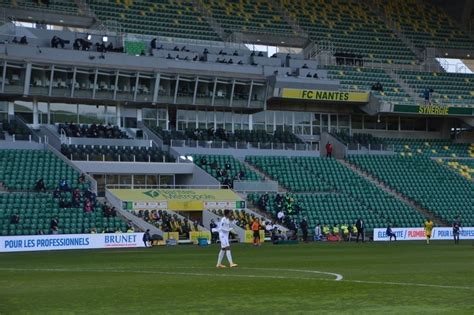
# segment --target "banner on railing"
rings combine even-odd
[[[369,92],[357,92],[335,91],[313,90],[295,89],[291,89],[283,88],[281,97],[294,99],[313,100],[318,101],[339,102],[366,103],[369,101]]]
[[[110,189],[109,191],[121,201],[124,209],[129,210],[160,210],[187,211],[197,211],[217,209],[241,209],[245,208],[245,201],[230,189],[147,189]]]
[[[107,233],[103,234],[73,234],[51,235],[38,235],[16,236],[4,236],[0,237],[0,252],[42,251],[57,250],[88,249],[126,248],[132,248],[145,247],[142,238],[144,233],[116,233],[112,234]]]
[[[420,228],[392,228],[392,233],[394,233],[397,241],[402,241],[425,240],[426,238],[424,228],[418,227]],[[453,240],[453,229],[450,227],[436,227],[432,229],[431,240]],[[474,240],[474,227],[465,227],[460,229],[460,240]],[[389,237],[387,236],[385,228],[376,228],[373,232],[373,241],[389,241]]]

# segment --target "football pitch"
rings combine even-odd
[[[248,244],[236,244],[231,247],[234,261],[240,265],[236,268],[215,269],[218,245],[205,247],[187,246],[102,250],[38,252],[0,254],[0,314],[157,314],[161,313],[192,314],[314,313],[323,314],[474,314],[474,247],[471,241],[462,241],[457,247],[451,242],[438,241],[427,245],[421,242],[376,243],[318,243],[291,245],[279,245],[265,244],[259,248]]]

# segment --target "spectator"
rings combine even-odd
[[[82,172],[78,179],[79,184],[84,184],[85,182],[85,174],[83,173]]]
[[[302,69],[308,69],[308,67],[306,63],[302,66]]]
[[[58,229],[59,221],[57,217],[55,217],[51,220],[50,225],[50,229],[52,230],[56,230]]]
[[[239,56],[238,52],[236,49],[233,54],[233,56]]]
[[[61,179],[59,183],[59,187],[60,191],[64,192],[69,191],[71,190],[66,179],[62,178],[64,179]]]
[[[84,209],[84,212],[89,213],[91,213],[93,210],[92,204],[90,200],[86,198],[83,209]]]
[[[144,243],[145,247],[148,247],[148,242],[150,242],[151,238],[150,234],[150,230],[148,229],[147,229],[144,234],[142,239]],[[152,247],[151,244],[150,247]]]
[[[365,227],[365,223],[361,217],[359,217],[355,224],[355,225],[357,229],[357,237],[356,242],[360,241],[359,240],[360,235],[363,243],[364,241],[365,243],[365,236],[364,231]]]
[[[322,239],[322,235],[321,226],[319,222],[314,229],[314,235],[313,237],[315,241],[321,241]]]
[[[386,234],[389,238],[389,241],[392,241],[392,236],[396,242],[396,234],[394,233],[393,232],[391,227],[389,223],[386,230]]]
[[[214,170],[218,168],[218,164],[216,160],[214,160],[211,164],[210,166],[212,170],[213,168]]]
[[[228,162],[226,162],[225,165],[225,169],[227,170],[231,170],[231,168],[232,168],[230,163]]]
[[[332,157],[333,145],[329,142],[328,141],[325,147],[326,151],[326,157],[330,157],[328,158]]]
[[[200,161],[201,166],[203,166],[207,165],[207,159],[204,157],[202,157]]]
[[[313,76],[313,78],[314,78],[318,79],[319,77],[318,78],[318,74],[316,71]]]
[[[179,51],[179,47],[177,46],[176,45],[173,49],[173,51]]]
[[[277,218],[280,223],[283,223],[285,218],[285,214],[284,214],[283,210],[280,210],[277,214]]]
[[[152,49],[156,49],[157,47],[157,38],[155,38],[151,40],[150,45]]]
[[[167,57],[165,58],[169,60],[173,59],[170,53],[168,53]]]
[[[240,170],[237,175],[237,179],[239,180],[243,180],[245,177],[245,172],[242,170]]]
[[[20,38],[19,44],[27,45],[28,43],[27,38],[28,37],[24,36]]]
[[[12,43],[17,44],[18,44],[18,42],[17,37],[14,37],[12,41]]]
[[[264,55],[262,51],[261,50],[258,54],[258,57],[264,57]]]
[[[312,77],[311,73],[308,72],[306,76],[308,78],[312,78]]]
[[[426,88],[423,92],[424,102],[425,100],[425,105],[431,105],[430,96],[431,98],[431,93],[435,92],[434,91],[434,90],[430,88]]]
[[[36,182],[36,184],[34,190],[38,192],[45,192],[46,190],[46,189],[43,178],[42,178],[40,179]]]
[[[383,86],[379,83],[381,82],[375,82],[377,83],[373,84],[371,89],[374,91],[384,92],[383,91]]]
[[[16,213],[12,215],[10,219],[10,224],[18,224],[20,220],[20,218],[18,214]]]
[[[78,207],[80,206],[81,198],[81,194],[79,189],[75,189],[73,192],[72,199],[72,203],[73,207]]]
[[[308,224],[306,218],[304,217],[300,223],[300,227],[302,231],[303,239],[303,240],[306,244],[308,241]]]

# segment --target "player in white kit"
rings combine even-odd
[[[218,224],[218,227],[213,229],[212,232],[219,232],[219,238],[221,246],[221,249],[218,256],[218,261],[216,267],[219,268],[226,268],[226,266],[222,264],[222,260],[226,254],[228,262],[231,268],[237,267],[237,264],[233,263],[230,247],[229,238],[229,233],[232,229],[230,226],[230,221],[231,211],[226,209],[224,212],[224,216]]]

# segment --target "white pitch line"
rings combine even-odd
[[[143,270],[110,269],[70,269],[48,268],[37,269],[21,268],[0,268],[0,271],[27,271],[50,272],[98,272],[121,273],[153,274],[176,275],[194,276],[227,277],[257,278],[278,279],[307,280],[332,281],[340,281],[337,279],[332,280],[330,279],[325,279],[309,277],[298,277],[271,275],[252,275],[230,274],[207,273],[185,272],[171,272],[165,271]],[[331,273],[310,271],[296,270],[294,271],[299,271],[334,275]],[[246,268],[248,269],[271,270],[275,269],[250,268]],[[189,267],[189,269],[193,268],[198,269],[203,269],[196,267]],[[288,269],[277,269],[280,270],[290,270]],[[243,267],[238,269],[244,269]],[[337,275],[341,277],[343,276]]]
[[[39,269],[27,268],[0,268],[0,271],[27,271],[50,272],[99,272],[122,273],[153,274],[175,275],[192,276],[228,277],[255,278],[280,279],[307,280],[349,282],[358,283],[391,285],[406,286],[431,287],[451,289],[457,289],[474,290],[474,287],[458,286],[442,285],[404,282],[377,281],[363,280],[342,280],[342,275],[334,273],[311,270],[293,269],[254,268],[238,267],[238,269],[242,269],[268,271],[284,271],[310,273],[325,274],[336,276],[335,280],[322,278],[306,277],[274,276],[266,275],[251,275],[231,274],[184,272],[171,272],[167,271],[145,270],[108,269],[76,269],[54,268],[43,268]],[[214,269],[209,267],[175,267],[172,268],[187,269]],[[154,267],[157,268],[170,268],[168,267]]]

